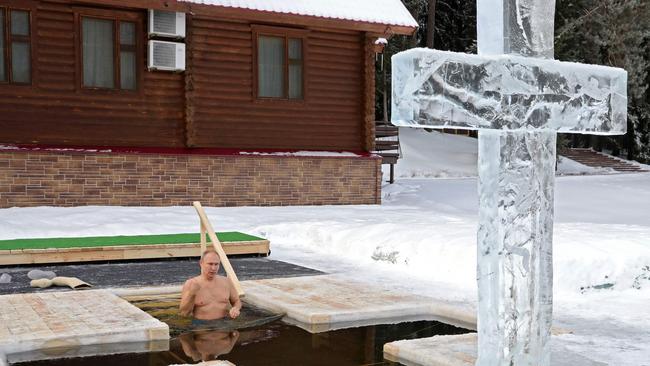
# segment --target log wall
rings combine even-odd
[[[304,63],[306,87],[304,100],[259,100],[253,96],[253,43],[251,25],[245,22],[223,21],[195,16],[192,21],[191,36],[192,49],[191,62],[193,78],[193,128],[187,131],[194,146],[249,149],[264,148],[276,149],[345,150],[363,150],[362,129],[363,47],[361,32],[330,32],[311,29],[306,40],[306,55]]]
[[[142,32],[140,41],[142,46],[138,70],[141,74],[139,92],[96,90],[80,88],[79,28],[74,15],[85,8],[66,1],[36,1],[32,14],[33,81],[31,86],[0,85],[0,143],[78,146],[186,147],[208,147],[246,149],[364,150],[368,149],[364,120],[365,92],[364,62],[368,57],[364,53],[365,33],[357,31],[309,29],[305,45],[306,52],[304,64],[305,100],[258,100],[253,94],[253,38],[250,21],[225,20],[198,14],[190,17],[188,24],[188,69],[184,74],[146,70],[146,33]],[[142,27],[146,29],[146,9],[120,9],[138,16]]]
[[[157,146],[180,147],[184,145],[183,105],[183,78],[182,74],[145,72],[145,54],[140,55],[139,71],[143,73],[139,92],[96,90],[81,90],[77,86],[80,81],[80,67],[76,57],[78,37],[73,5],[63,3],[37,2],[37,8],[32,9],[32,48],[34,73],[31,86],[0,84],[0,143],[98,146]],[[145,12],[138,12],[142,23],[145,19]]]

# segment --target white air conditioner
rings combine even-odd
[[[185,13],[167,11],[155,10],[149,9],[149,36],[156,36],[178,38],[184,38],[186,34],[186,24]]]
[[[185,44],[181,43],[150,40],[148,50],[148,66],[150,70],[185,71]]]

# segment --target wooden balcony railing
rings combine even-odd
[[[381,121],[375,121],[375,153],[382,156],[382,164],[390,164],[390,176],[389,183],[394,183],[394,166],[399,158],[401,153],[399,139],[399,131],[398,127],[394,126],[387,122]]]

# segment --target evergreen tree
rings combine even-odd
[[[419,26],[413,37],[395,36],[391,38],[384,51],[383,60],[379,56],[376,66],[376,118],[381,121],[384,116],[384,101],[390,106],[390,77],[391,65],[390,58],[397,53],[415,47],[427,47],[427,28],[430,3],[435,4],[435,29],[433,33],[434,37],[434,44],[436,49],[460,52],[476,52],[476,5],[474,1],[450,0],[401,0],[418,22]],[[384,83],[383,77],[385,69],[386,88],[382,87]],[[388,91],[384,100],[384,89]]]
[[[555,36],[556,59],[591,64],[598,64],[624,68],[628,73],[628,135],[618,137],[603,137],[583,135],[571,135],[571,145],[576,146],[591,146],[597,149],[611,149],[615,155],[625,150],[628,158],[650,163],[650,49],[650,0],[556,0]],[[383,62],[377,62],[377,105],[376,114],[379,119],[384,117],[384,102],[390,106],[390,56],[412,47],[424,47],[433,43],[436,49],[472,53],[476,53],[476,1],[454,0],[401,0],[420,25],[413,37],[396,36],[391,38],[384,52]],[[384,87],[382,67],[385,68],[386,87]],[[436,18],[431,21],[427,18],[432,15]],[[434,36],[433,42],[426,39]],[[426,28],[435,27],[432,32]],[[560,136],[564,141],[567,136]],[[387,93],[384,99],[384,89]]]
[[[623,68],[628,72],[628,135],[618,137],[572,136],[574,146],[590,146],[599,150],[604,147],[612,150],[614,154],[626,149],[628,158],[650,163],[650,92],[648,88],[650,57],[650,3],[646,0],[558,0],[556,18],[556,58],[565,61],[572,61],[591,64],[599,64]]]

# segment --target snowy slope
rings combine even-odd
[[[423,129],[409,128],[400,128],[399,136],[402,156],[395,168],[395,178],[442,178],[475,177],[477,173],[478,139],[458,135],[444,134],[437,131],[427,131]],[[617,173],[607,168],[595,168],[586,166],[565,157],[560,157],[557,170],[557,175],[575,175],[608,174]],[[384,165],[384,180],[388,180],[388,168]]]
[[[435,131],[429,132],[423,129],[407,128],[400,128],[399,134],[402,156],[395,168],[397,178],[467,177],[477,176],[477,139],[442,133]]]

